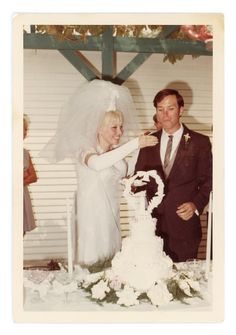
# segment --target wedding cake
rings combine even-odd
[[[128,284],[137,290],[146,291],[156,283],[159,280],[170,278],[172,274],[172,268],[173,262],[163,251],[163,240],[155,235],[156,223],[156,219],[152,218],[151,213],[153,209],[160,204],[164,195],[163,191],[164,187],[163,182],[154,170],[146,172],[140,171],[135,175],[124,182],[125,186],[124,196],[127,198],[128,206],[134,209],[135,216],[130,221],[130,236],[123,239],[121,251],[116,254],[112,261],[112,269],[115,274],[123,283]],[[132,185],[137,186],[141,186],[148,182],[150,176],[155,179],[157,186],[157,191],[155,195],[147,206],[145,200],[145,191],[134,193],[131,191]]]

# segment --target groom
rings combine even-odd
[[[211,145],[208,137],[188,129],[185,125],[179,121],[184,109],[184,102],[183,98],[178,91],[171,89],[164,89],[156,94],[153,103],[156,110],[157,120],[161,123],[162,129],[158,131],[153,135],[157,137],[159,142],[156,146],[141,149],[137,161],[135,168],[135,173],[138,171],[146,171],[155,169],[162,178],[165,185],[165,195],[161,204],[154,210],[152,215],[157,219],[157,225],[156,234],[164,239],[164,251],[171,257],[174,262],[181,262],[190,259],[196,258],[201,237],[200,215],[208,202],[210,192],[212,188],[212,162]],[[154,181],[147,185],[147,199],[150,200],[156,191],[155,185]]]

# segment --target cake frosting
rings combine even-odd
[[[155,284],[158,280],[162,280],[171,277],[173,262],[163,251],[163,240],[159,237],[155,235],[156,223],[156,219],[152,218],[151,213],[154,207],[159,205],[164,195],[164,189],[163,182],[154,170],[146,172],[140,171],[134,176],[124,181],[125,187],[124,195],[128,201],[128,206],[134,209],[135,216],[129,221],[130,229],[130,235],[122,240],[122,250],[116,254],[112,261],[112,270],[124,284],[128,284],[137,290],[146,291]],[[132,192],[132,186],[141,186],[148,182],[150,176],[155,179],[157,186],[157,191],[155,195],[148,205],[145,200],[145,195],[146,191],[135,193]]]

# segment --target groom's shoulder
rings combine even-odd
[[[184,125],[184,134],[189,134],[190,138],[195,141],[204,142],[205,142],[205,143],[210,141],[208,136],[197,131],[192,130],[188,128]]]
[[[209,136],[206,135],[199,132],[193,130],[189,130],[189,135],[193,138],[191,139],[196,140],[201,142],[205,142],[207,141],[208,143],[209,139]]]

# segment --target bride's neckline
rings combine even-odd
[[[113,146],[112,148],[107,150],[103,149],[99,143],[97,141],[96,149],[99,154],[100,154],[111,151],[112,149],[113,151]]]

